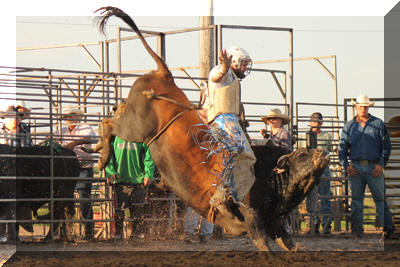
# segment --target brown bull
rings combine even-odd
[[[171,73],[162,59],[149,47],[138,28],[130,17],[121,10],[111,7],[100,8],[105,14],[99,18],[99,27],[102,32],[106,22],[113,15],[121,18],[137,33],[144,46],[157,64],[157,70],[146,74],[136,80],[131,89],[125,103],[121,104],[116,111],[113,119],[103,119],[103,136],[96,150],[102,149],[99,161],[99,168],[104,168],[110,158],[110,136],[118,136],[127,141],[148,143],[153,137],[157,136],[150,146],[150,151],[163,179],[163,184],[204,217],[207,217],[210,210],[210,199],[216,192],[216,187],[212,186],[216,181],[216,176],[210,173],[210,170],[222,171],[221,159],[215,155],[207,158],[208,154],[192,139],[195,134],[199,143],[204,142],[208,136],[202,131],[207,129],[206,125],[200,126],[202,122],[195,111],[181,106],[182,105],[189,107],[190,103],[182,90],[177,87]],[[266,241],[266,234],[263,228],[262,220],[259,220],[252,209],[243,205],[234,204],[230,200],[218,204],[215,214],[215,223],[223,227],[233,235],[241,235],[247,232],[259,250],[269,250]],[[157,95],[176,101],[179,105],[163,100],[156,100],[145,94],[150,91]]]

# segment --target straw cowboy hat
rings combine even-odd
[[[282,120],[282,125],[288,124],[290,122],[290,118],[281,112],[281,110],[277,108],[273,109],[271,109],[267,115],[260,118],[266,123],[267,123],[268,119],[273,118],[281,118]]]
[[[62,115],[61,115],[64,119],[66,115],[71,115],[80,116],[78,117],[84,116],[83,110],[82,112],[78,107],[71,106],[67,106],[65,107],[64,107],[62,111]]]
[[[21,113],[20,112],[22,119],[25,119],[29,118],[29,114],[31,110],[27,108],[24,101],[22,100],[18,100],[15,107],[19,113],[20,111]]]
[[[369,100],[368,96],[364,94],[362,94],[358,96],[355,101],[353,100],[351,100],[352,105],[367,106],[369,107],[374,105],[374,102]]]

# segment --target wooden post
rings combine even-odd
[[[203,78],[208,78],[209,73],[211,69],[215,64],[213,54],[214,56],[214,35],[212,29],[208,29],[206,30],[201,30],[200,33],[200,77]],[[200,26],[205,27],[210,26],[214,24],[214,18],[212,14],[212,0],[210,0],[209,5],[210,3],[209,16],[200,16]]]

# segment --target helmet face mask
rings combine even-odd
[[[235,46],[236,47],[232,47],[227,50],[227,55],[232,56],[232,60],[231,67],[234,72],[238,78],[242,79],[246,77],[251,71],[252,61],[248,53],[243,49]]]

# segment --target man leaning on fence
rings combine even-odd
[[[26,108],[23,102],[19,101],[16,105],[8,106],[5,112],[0,113],[2,120],[0,123],[0,144],[6,144],[15,147],[26,147],[33,146],[32,138],[31,137],[29,124],[21,122],[22,120],[28,118],[30,110]],[[0,242],[12,242],[15,240],[19,243],[18,228],[15,223],[0,223]],[[16,217],[16,212],[14,208],[1,215],[0,219],[10,219]],[[19,218],[30,219],[31,215],[29,209],[25,209],[22,211],[20,207],[19,212]],[[9,198],[16,198],[15,191],[10,192],[8,188],[0,188],[0,189],[5,190],[9,193]],[[6,224],[8,229],[8,233],[6,233]],[[0,181],[0,187],[1,185],[1,179]]]
[[[79,108],[72,106],[66,106],[62,112],[62,117],[65,121],[67,126],[61,127],[61,145],[74,151],[78,158],[80,165],[80,178],[93,178],[93,169],[94,163],[93,156],[88,152],[91,148],[91,144],[95,142],[93,139],[96,135],[92,127],[88,123],[83,123],[84,113]],[[75,188],[79,194],[79,198],[90,199],[91,197],[92,181],[83,180],[82,181],[78,181]],[[79,204],[81,208],[81,212],[83,219],[92,220],[93,218],[93,214],[91,202],[83,199]],[[93,239],[93,234],[94,228],[93,222],[85,222],[85,234],[84,239],[89,240]]]
[[[319,234],[321,221],[319,217],[316,214],[318,210],[318,194],[320,197],[320,211],[322,214],[322,220],[323,234],[328,236],[331,232],[331,213],[332,209],[330,197],[331,197],[330,182],[331,172],[328,165],[321,176],[319,184],[315,186],[306,199],[306,205],[307,211],[310,215],[309,224],[310,229],[308,234]],[[302,140],[298,144],[299,147],[316,148],[324,149],[330,152],[333,152],[332,140],[332,136],[329,132],[320,130],[323,124],[323,115],[319,112],[314,112],[310,117],[310,129],[308,133],[302,136]],[[316,139],[316,143],[312,145],[312,142],[305,142],[308,140],[312,140],[311,135],[315,135]]]
[[[356,110],[356,116],[351,120],[346,123],[342,131],[339,146],[339,158],[341,163],[349,177],[352,194],[351,217],[351,225],[352,235],[357,238],[361,238],[364,232],[363,223],[363,215],[365,188],[368,185],[376,206],[376,211],[381,225],[384,225],[384,235],[385,239],[395,238],[392,215],[385,200],[385,194],[384,167],[388,161],[391,150],[391,144],[388,132],[382,120],[368,113],[369,108],[375,104],[366,95],[362,94],[357,97],[356,101],[351,100]]]

